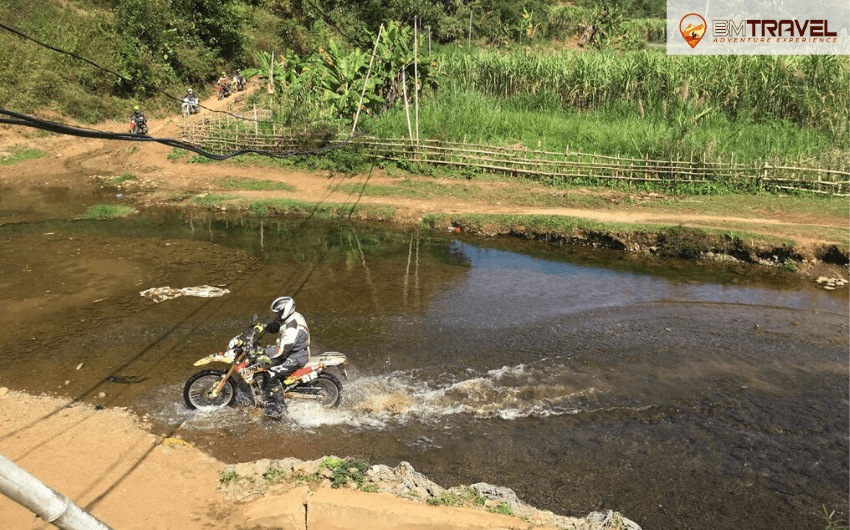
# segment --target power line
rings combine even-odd
[[[293,156],[300,156],[313,155],[337,149],[349,144],[357,138],[366,134],[375,124],[379,115],[373,121],[366,129],[339,142],[307,150],[295,150],[283,152],[277,152],[260,149],[241,149],[225,154],[215,154],[189,143],[170,138],[157,138],[149,136],[129,133],[115,133],[82,128],[60,124],[9,110],[4,108],[0,108],[0,115],[6,115],[10,118],[0,118],[0,123],[25,126],[44,130],[60,134],[88,138],[142,142],[155,142],[177,148],[185,149],[214,160],[225,160],[243,154],[256,154],[276,158],[289,158]]]

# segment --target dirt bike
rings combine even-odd
[[[234,76],[233,81],[233,85],[236,89],[237,91],[241,91],[245,90],[246,82],[244,78],[241,74],[238,74]]]
[[[230,340],[226,351],[209,355],[195,362],[195,367],[215,362],[230,365],[227,370],[215,369],[205,369],[194,374],[184,383],[183,398],[189,409],[214,409],[233,405],[240,391],[254,405],[265,406],[265,388],[270,378],[268,371],[271,365],[258,360],[265,350],[258,345],[259,338],[254,325],[259,317],[255,314],[248,329]],[[341,402],[343,389],[341,381],[325,369],[335,367],[347,379],[346,367],[350,364],[345,355],[337,352],[326,352],[316,357],[311,357],[306,365],[292,373],[283,382],[283,398],[312,401],[326,408],[338,407]]]
[[[146,119],[142,116],[138,118],[131,116],[130,121],[131,125],[130,134],[147,135],[148,129],[146,123]]]
[[[220,80],[218,84],[218,99],[220,100],[231,95],[231,89],[229,83],[225,80]]]
[[[188,117],[192,114],[195,114],[201,112],[198,106],[198,102],[197,98],[193,99],[187,98],[189,97],[184,97],[182,104],[182,113],[184,117]]]

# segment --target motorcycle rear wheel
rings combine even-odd
[[[218,396],[214,397],[209,395],[212,389],[219,383],[226,372],[222,370],[212,369],[198,371],[188,379],[184,385],[183,397],[186,404],[190,409],[198,409],[221,408],[232,405],[237,395],[237,388],[233,378],[228,378],[227,382]]]
[[[322,408],[335,408],[339,406],[342,401],[342,383],[333,375],[326,372],[319,373],[317,378],[309,383],[296,387],[292,392],[311,395],[316,397],[316,401]]]

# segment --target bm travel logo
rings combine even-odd
[[[667,54],[672,55],[850,55],[850,2],[827,0],[813,4],[809,0],[792,2],[758,2],[745,5],[725,0],[705,0],[705,5],[699,6],[692,0],[668,0],[667,21]]]

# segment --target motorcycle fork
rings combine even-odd
[[[224,388],[228,380],[233,374],[236,369],[236,367],[241,361],[243,356],[242,355],[235,359],[229,369],[223,376],[219,383],[214,387],[211,393],[211,397],[217,397]]]

